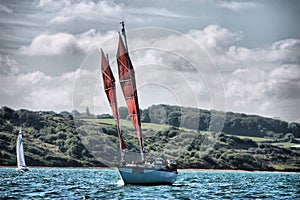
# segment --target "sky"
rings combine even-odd
[[[88,106],[91,113],[110,113],[110,109],[103,90],[100,68],[100,47],[108,54],[112,69],[117,79],[116,56],[120,21],[125,20],[129,51],[135,68],[140,107],[144,109],[154,104],[167,104],[252,114],[278,118],[288,121],[300,121],[300,31],[299,27],[300,11],[300,2],[296,0],[235,1],[219,0],[134,0],[130,1],[114,0],[99,1],[85,0],[22,0],[0,0],[0,100],[1,106],[8,106],[14,109],[69,111],[76,109],[83,112]],[[119,85],[117,85],[119,106],[125,105]]]

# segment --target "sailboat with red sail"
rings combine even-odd
[[[111,108],[116,124],[118,134],[121,153],[121,162],[124,162],[124,153],[123,153],[126,148],[122,134],[120,126],[118,108],[116,93],[115,79],[109,64],[108,57],[106,58],[102,49],[101,48],[102,59],[101,68],[103,83],[105,92]]]
[[[178,173],[177,172],[177,167],[175,163],[169,163],[159,159],[155,159],[154,162],[149,162],[145,159],[144,144],[140,117],[140,113],[134,67],[129,56],[126,34],[123,20],[121,23],[122,27],[122,36],[119,32],[119,38],[117,54],[117,59],[119,80],[126,103],[130,119],[136,131],[137,137],[139,144],[141,158],[139,162],[128,162],[124,156],[124,151],[126,150],[126,146],[123,137],[120,126],[116,95],[115,80],[111,69],[110,68],[108,58],[107,59],[101,49],[102,57],[102,62],[101,66],[104,88],[107,97],[116,123],[119,139],[121,155],[121,161],[118,167],[118,171],[125,185],[126,184],[153,185],[168,184],[172,184],[176,181]]]

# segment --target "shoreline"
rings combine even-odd
[[[274,172],[293,173],[300,173],[300,171],[299,169],[291,170],[251,170],[233,169],[214,169],[196,168],[179,168],[178,171],[190,171],[217,172]],[[69,166],[65,167],[57,166],[51,166],[53,167],[45,166],[28,166],[29,170],[31,168],[47,168],[52,169],[50,168],[54,168],[77,169],[90,169],[109,170],[114,170],[117,168],[115,167],[79,167],[73,166],[75,167]],[[0,169],[7,168],[18,168],[15,166],[0,166]]]
[[[270,170],[250,170],[234,169],[204,169],[188,168],[181,168],[183,169],[178,169],[180,172],[180,170],[191,171],[200,171],[217,172],[273,172],[290,173],[300,173],[300,170]]]
[[[60,166],[26,166],[30,169],[31,168],[59,168],[74,169],[112,169],[116,167],[84,167],[68,166],[62,166],[64,167]],[[17,166],[0,166],[0,170],[2,168],[17,168]]]

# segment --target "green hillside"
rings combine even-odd
[[[166,105],[160,104],[162,105],[154,105],[142,111],[142,115],[141,116],[142,122],[149,122],[162,124],[162,123],[177,127],[182,127],[196,130],[205,131],[209,130],[213,131],[214,127],[222,127],[222,132],[229,134],[245,136],[258,137],[282,138],[289,133],[295,137],[300,139],[300,124],[295,122],[289,123],[278,119],[268,118],[256,115],[248,115],[241,113],[226,112],[211,110],[206,110],[195,108],[175,106]],[[122,118],[127,118],[127,113],[123,111],[120,113]],[[119,109],[124,110],[124,107]]]
[[[164,124],[159,124],[143,123],[142,128],[145,139],[145,146],[146,152],[150,153],[152,157],[158,157],[163,156],[168,159],[173,160],[177,160],[180,168],[201,168],[224,169],[266,170],[300,170],[300,163],[297,158],[300,154],[299,150],[290,149],[290,145],[295,145],[295,143],[285,142],[281,144],[291,144],[284,147],[279,147],[276,139],[254,137],[242,136],[236,136],[223,133],[216,133],[209,131],[199,131],[175,127]],[[95,130],[99,136],[96,140],[106,141],[100,137],[114,134],[109,138],[117,147],[118,143],[116,129],[114,125],[114,119],[85,119],[85,125],[81,126],[79,130],[86,131],[85,138],[90,137],[90,142],[93,142],[94,135],[88,135],[91,129]],[[126,120],[122,120],[121,125],[123,129],[125,140],[128,150],[138,152],[138,146],[133,127],[130,122]],[[106,152],[96,148],[95,151],[103,155]],[[116,150],[114,156],[119,156]],[[112,153],[114,151],[110,149]]]
[[[14,110],[3,106],[0,110],[0,165],[5,166],[12,165],[16,165],[15,146],[20,123],[23,124],[23,137],[26,161],[29,166],[102,166],[106,165],[110,166],[119,161],[118,139],[114,120],[105,115],[106,118],[96,119],[95,117],[86,115],[75,120],[68,112],[63,112],[59,114],[52,112],[34,112],[26,110]],[[159,124],[157,120],[155,123],[142,123],[145,140],[145,149],[149,158],[164,156],[166,159],[176,160],[180,168],[201,168],[224,169],[267,170],[279,170],[300,171],[300,165],[299,158],[300,150],[290,148],[296,142],[294,135],[289,130],[279,134],[274,132],[262,135],[264,137],[250,136],[245,136],[245,134],[237,135],[238,130],[231,135],[228,131],[224,133],[205,130],[194,130],[187,127],[179,127],[166,123]],[[129,159],[133,152],[138,153],[138,146],[134,129],[129,120],[121,120],[121,125],[128,151],[126,155]],[[147,111],[144,110],[142,116],[144,122]]]
[[[105,166],[98,161],[85,149],[77,132],[74,126],[73,117],[71,116],[64,116],[51,112],[34,112],[26,110],[21,110],[15,111],[7,107],[2,107],[0,110],[0,165],[5,166],[12,165],[16,165],[16,142],[20,124],[23,124],[23,138],[25,154],[25,158],[28,165],[35,166]]]

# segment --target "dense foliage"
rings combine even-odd
[[[146,154],[149,159],[162,156],[168,159],[177,161],[180,168],[207,168],[230,169],[261,170],[300,170],[299,150],[288,147],[278,146],[277,143],[288,144],[296,141],[295,136],[299,136],[299,123],[287,123],[280,120],[242,114],[226,113],[223,132],[216,132],[210,129],[212,115],[221,117],[223,113],[190,108],[184,108],[176,106],[157,105],[141,111]],[[96,116],[89,113],[88,108],[86,113],[80,113],[75,110],[70,113],[65,111],[58,114],[54,112],[34,112],[23,109],[15,110],[4,106],[0,110],[0,165],[16,165],[15,147],[19,126],[23,126],[23,138],[27,165],[50,166],[96,166],[113,165],[120,160],[118,136],[114,120],[108,114]],[[126,158],[133,160],[134,151],[138,156],[139,150],[134,128],[128,119],[128,114],[126,109],[121,108],[120,114],[123,119],[121,123],[122,130],[127,147]],[[260,136],[254,140],[244,136]],[[214,123],[223,122],[214,117]],[[77,117],[75,129],[73,116]]]
[[[261,137],[275,137],[273,136],[280,133],[284,136],[285,134],[289,133],[293,134],[296,138],[300,138],[300,124],[295,122],[291,123],[286,122],[278,119],[268,118],[263,117],[255,115],[250,115],[228,112],[225,113],[223,112],[211,110],[211,111],[194,108],[190,108],[177,106],[163,105],[154,105],[142,111],[141,118],[143,122],[163,124],[168,124],[177,127],[182,127],[190,129],[204,131],[208,131],[215,127],[216,123],[220,123],[221,127],[223,125],[222,132],[230,134],[237,135]]]
[[[0,158],[1,156],[0,165],[16,165],[16,154],[15,156],[16,148],[15,146],[20,124],[23,128],[23,137],[26,161],[29,165],[50,166],[94,166],[96,165],[103,166],[103,164],[94,159],[92,155],[88,152],[82,143],[74,126],[73,117],[67,112],[63,112],[59,114],[52,112],[34,112],[23,109],[16,111],[7,107],[2,107],[0,110]]]

